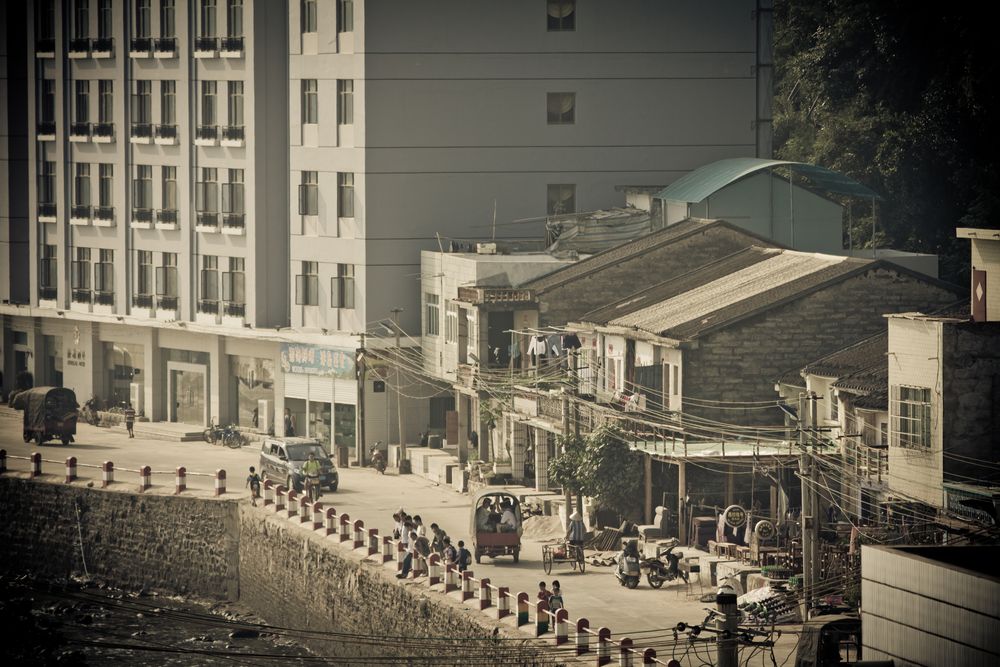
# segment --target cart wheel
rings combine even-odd
[[[515,564],[519,562],[519,549],[515,549],[513,553],[513,559]]]
[[[61,441],[64,446],[68,446],[70,444],[71,440],[69,436],[65,436],[61,438]]]
[[[543,567],[544,571],[547,575],[552,573],[551,572],[553,564],[553,557],[551,551],[543,550]]]

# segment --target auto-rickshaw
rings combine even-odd
[[[12,405],[15,409],[23,410],[23,438],[26,443],[34,440],[38,446],[51,439],[59,439],[65,446],[72,442],[76,431],[78,415],[78,405],[74,391],[69,389],[53,387],[37,387],[18,393]]]
[[[892,667],[892,661],[868,660],[861,660],[862,646],[861,636],[862,624],[860,617],[848,615],[833,614],[814,617],[803,624],[796,654],[795,667]]]
[[[519,561],[523,523],[519,500],[514,495],[502,489],[488,489],[477,493],[470,517],[470,532],[473,536],[473,553],[477,563],[481,562],[481,557],[485,555],[493,558],[504,555],[512,555],[515,563]],[[515,526],[510,528],[501,524],[502,507],[505,502],[509,502],[515,519]]]

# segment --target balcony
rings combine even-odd
[[[245,215],[241,213],[228,213],[224,215],[222,233],[228,235],[243,235],[245,232]]]
[[[173,37],[164,37],[155,39],[154,44],[154,54],[156,58],[172,58],[176,57],[177,48],[176,47],[177,40]]]
[[[55,38],[48,38],[46,39],[39,39],[35,41],[36,53],[36,57],[41,58],[55,58]]]
[[[155,126],[155,143],[158,145],[177,145],[178,139],[177,126],[172,124],[160,124]]]
[[[115,227],[115,222],[114,207],[108,206],[99,206],[94,208],[93,215],[93,225],[96,227]]]
[[[94,39],[91,45],[91,53],[93,58],[111,58],[114,54],[114,39],[109,37],[110,38],[102,38]]]
[[[132,304],[133,314],[139,316],[151,317],[154,306],[154,300],[152,295],[146,294],[137,294],[132,296]],[[137,311],[146,311],[144,312],[135,312]]]
[[[199,211],[197,220],[195,223],[195,231],[202,232],[206,234],[211,234],[219,231],[219,213]]]
[[[216,57],[218,48],[218,37],[196,37],[194,47],[194,58],[212,58]]]
[[[130,39],[130,57],[135,58],[147,58],[151,57],[152,45],[152,40],[147,37],[138,37]]]
[[[245,319],[246,307],[244,303],[225,302],[223,308],[223,317]]]
[[[156,220],[156,229],[168,231],[173,231],[178,229],[178,215],[176,209],[161,209],[157,211]]]
[[[220,56],[224,58],[238,58],[242,57],[244,48],[244,37],[228,37],[222,39],[220,51]]]
[[[38,222],[56,222],[56,204],[49,202],[38,202]]]
[[[73,205],[71,208],[70,225],[89,225],[91,221],[92,210],[89,205]]]
[[[56,123],[53,121],[40,121],[37,125],[37,139],[40,141],[54,141],[56,137]]]
[[[72,291],[72,302],[76,303],[89,304],[92,302],[92,293],[89,289],[75,288]]]
[[[103,292],[99,291],[94,293],[94,299],[93,304],[101,306],[114,306],[114,292]]]
[[[167,321],[177,319],[177,313],[179,305],[178,297],[169,295],[158,295],[156,299],[156,315],[157,319],[163,320]]]
[[[69,40],[68,55],[69,59],[79,59],[88,58],[90,54],[90,40],[87,38],[76,38]]]
[[[219,301],[202,299],[197,302],[196,321],[203,324],[218,324],[220,306]]]
[[[214,125],[202,125],[196,129],[195,144],[199,146],[214,146],[218,145],[218,128]]]
[[[39,301],[56,301],[58,296],[56,287],[46,286],[39,286]]]
[[[109,122],[94,123],[91,129],[91,138],[94,143],[114,143],[114,124]]]
[[[90,141],[91,133],[91,124],[88,122],[75,122],[70,125],[69,142],[86,142]]]
[[[244,126],[227,126],[222,129],[221,145],[227,147],[244,147]]]
[[[130,130],[130,141],[134,144],[150,144],[152,141],[152,125],[149,123],[132,123]]]
[[[133,208],[131,218],[131,226],[136,229],[151,229],[153,224],[153,213],[152,209],[144,208]]]

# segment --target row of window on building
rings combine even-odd
[[[336,267],[336,274],[331,278],[330,299],[330,308],[355,309],[355,265],[338,263]],[[320,302],[319,275],[319,263],[314,261],[302,261],[300,272],[295,278],[295,304],[303,306],[318,306]]]

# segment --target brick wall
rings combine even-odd
[[[628,258],[618,263],[563,285],[556,286],[538,295],[541,325],[560,325],[570,321],[578,321],[585,313],[657,283],[677,277],[713,261],[753,245],[764,246],[765,242],[739,231],[717,224],[684,239],[641,255]]]
[[[886,326],[885,313],[935,309],[954,301],[957,295],[941,286],[921,281],[882,267],[870,270],[718,331],[700,337],[696,348],[684,351],[684,396],[717,401],[760,401],[774,398],[774,379],[789,368],[802,367],[820,357],[884,330]],[[722,421],[749,424],[783,424],[783,416],[776,410],[730,410],[700,409],[685,405],[686,412]]]

